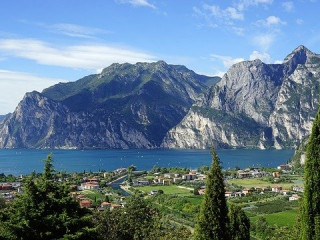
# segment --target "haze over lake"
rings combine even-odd
[[[68,172],[73,172],[107,170],[107,171],[122,167],[127,167],[134,164],[140,170],[149,170],[155,165],[162,167],[185,167],[194,169],[204,165],[211,165],[211,156],[209,150],[139,150],[135,149],[133,150],[53,150],[52,151],[54,162],[54,166],[56,170],[65,170]],[[232,149],[228,150],[217,150],[221,160],[223,168],[232,168],[236,166],[241,168],[252,167],[275,167],[288,161],[293,155],[294,150],[259,150]],[[11,149],[7,150],[0,150],[0,173],[19,175],[17,174],[28,174],[33,171],[42,172],[45,158],[52,150],[39,150],[16,149]]]

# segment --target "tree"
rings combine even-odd
[[[305,171],[304,180],[304,194],[302,203],[301,232],[301,238],[310,240],[315,239],[320,239],[320,173],[320,113],[320,109],[319,109],[313,123],[312,131],[307,146],[306,159],[304,173]]]
[[[212,164],[207,177],[205,194],[202,203],[199,217],[195,232],[195,239],[204,240],[220,240],[229,239],[228,222],[228,212],[227,205],[225,197],[225,191],[223,175],[221,169],[220,160],[216,152],[211,148]]]
[[[229,209],[229,214],[228,212],[229,218],[229,228],[230,236],[232,240],[245,240],[250,239],[250,221],[243,210],[240,207],[233,204],[230,204]]]
[[[2,209],[6,207],[6,203],[4,198],[0,196],[0,209]]]
[[[156,209],[152,208],[149,203],[144,200],[144,199],[137,196],[132,196],[127,199],[125,207],[122,209],[118,209],[110,211],[106,211],[102,213],[98,213],[95,219],[96,223],[98,226],[98,238],[108,240],[110,239],[115,240],[130,240],[134,239],[138,240],[147,239],[159,239],[157,238],[151,238],[150,234],[154,232],[156,224],[157,218],[157,213]]]
[[[0,220],[2,220],[2,231],[0,234],[0,238],[11,239],[57,239],[61,238],[66,239],[81,239],[86,238],[90,239],[90,234],[94,231],[91,227],[91,216],[87,214],[86,210],[80,208],[78,203],[74,201],[70,194],[69,187],[65,184],[57,183],[54,179],[54,173],[51,154],[46,159],[44,171],[41,177],[36,177],[34,173],[28,178],[24,186],[24,193],[7,208],[1,212]]]

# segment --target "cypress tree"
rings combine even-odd
[[[212,164],[207,176],[206,184],[206,188],[204,198],[201,206],[200,213],[198,221],[195,232],[195,239],[202,240],[225,240],[230,239],[229,235],[228,226],[228,210],[226,201],[225,196],[225,191],[224,180],[220,164],[220,160],[216,152],[211,148]]]
[[[229,221],[230,221],[229,225],[230,239],[235,240],[245,240],[250,239],[250,221],[243,210],[242,210],[240,206],[237,206],[233,204],[230,204],[229,209]]]
[[[319,232],[320,226],[320,165],[320,108],[317,114],[313,123],[312,131],[310,136],[307,148],[304,174],[304,194],[302,202],[301,233],[301,239],[311,240],[316,239],[320,239]]]

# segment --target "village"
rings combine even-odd
[[[150,171],[138,171],[132,166],[128,168],[121,168],[108,172],[92,172],[74,173],[68,174],[64,172],[57,173],[56,182],[68,182],[72,189],[71,195],[79,204],[83,208],[95,209],[99,211],[110,210],[123,207],[125,203],[125,196],[136,193],[141,194],[145,197],[152,196],[159,194],[178,194],[181,192],[197,195],[203,195],[205,191],[206,168],[194,170],[177,168],[168,169],[159,167]],[[224,170],[226,191],[225,192],[225,198],[239,198],[256,195],[262,195],[268,193],[287,196],[288,201],[295,201],[300,199],[303,191],[302,177],[294,174],[291,164],[279,165],[276,169],[263,169],[255,168]],[[14,182],[0,182],[0,190],[2,199],[6,201],[14,201],[17,195],[23,192],[23,187],[24,175],[19,175]],[[117,187],[112,187],[114,183]]]

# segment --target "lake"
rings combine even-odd
[[[185,167],[194,169],[203,165],[211,165],[211,156],[208,150],[136,150],[138,149],[130,150],[53,150],[7,149],[0,149],[0,173],[17,175],[22,174],[28,174],[33,171],[42,172],[45,158],[51,151],[53,156],[55,170],[65,170],[68,172],[80,172],[84,171],[113,170],[122,167],[127,167],[134,164],[140,170],[149,170],[155,165],[162,167]],[[294,150],[257,150],[235,149],[229,149],[227,150],[219,150],[217,151],[222,163],[223,168],[233,168],[237,166],[241,168],[265,166],[266,167],[275,167],[288,161],[293,156]]]

